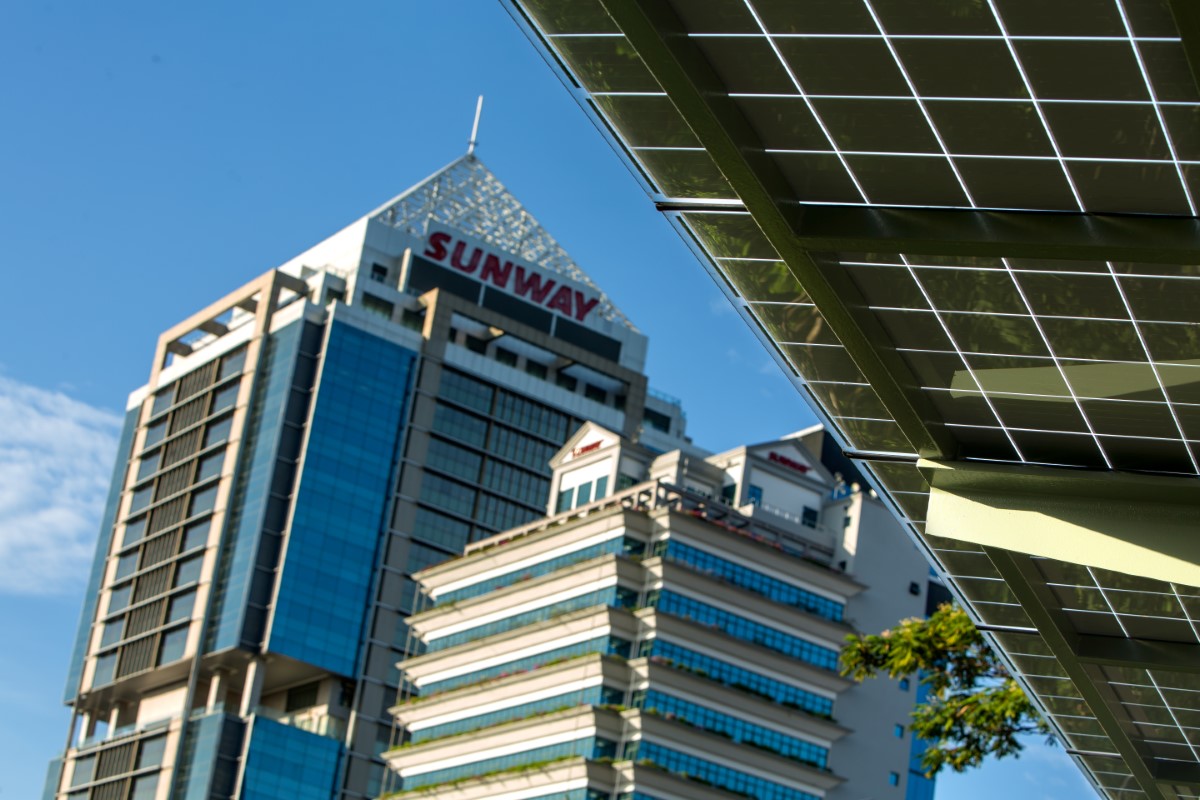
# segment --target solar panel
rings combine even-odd
[[[508,0],[515,15],[630,163],[650,194],[854,456],[859,459],[1001,650],[1101,793],[1110,798],[1200,796],[1200,679],[1178,650],[1199,645],[1200,590],[1182,584],[978,544],[927,531],[932,489],[917,457],[1036,470],[1084,470],[1195,478],[1200,475],[1200,229],[1196,221],[1200,149],[1200,94],[1189,54],[1200,61],[1200,20],[1187,3],[1164,0],[805,0]]]

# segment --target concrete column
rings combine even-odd
[[[263,678],[263,672],[265,665],[261,658],[255,658],[248,664],[242,695],[240,713],[241,717],[248,717],[260,703]]]
[[[120,706],[118,704],[113,706],[109,713],[108,726],[105,736],[106,741],[113,738],[118,725]]]
[[[91,712],[85,711],[80,713],[79,725],[76,738],[76,747],[81,747],[88,737],[93,726],[93,718]]]
[[[213,673],[211,679],[206,704],[206,713],[210,714],[216,712],[218,703],[223,703],[226,688],[225,685],[225,672],[218,670]]]

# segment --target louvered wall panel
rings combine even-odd
[[[141,567],[145,569],[165,561],[175,555],[177,550],[178,532],[175,531],[150,540],[145,544],[141,561]]]
[[[117,677],[124,677],[147,669],[153,666],[158,637],[157,635],[152,635],[130,643],[122,648],[117,673]]]
[[[95,775],[97,779],[105,779],[130,772],[133,767],[133,757],[136,747],[135,743],[128,743],[115,747],[111,747],[99,752]]]
[[[139,578],[135,587],[133,603],[137,603],[165,593],[170,588],[173,566],[169,564],[150,571]]]
[[[168,433],[173,434],[191,426],[203,419],[206,415],[209,400],[208,396],[204,395],[185,403],[174,411]]]
[[[150,533],[157,533],[182,521],[186,508],[187,496],[170,501],[155,509],[151,518]]]
[[[176,494],[190,486],[192,482],[192,477],[194,470],[194,464],[189,462],[168,471],[159,477],[156,488],[155,499],[159,500]]]
[[[177,396],[180,400],[189,398],[213,384],[219,364],[219,360],[214,360],[200,367],[196,370],[184,376],[179,382],[179,390]]]
[[[131,637],[146,633],[157,628],[162,623],[163,611],[166,601],[163,599],[137,608],[129,613],[126,625],[125,636]]]
[[[180,436],[167,444],[165,448],[162,463],[163,467],[170,466],[198,452],[201,446],[201,431],[197,429]]]

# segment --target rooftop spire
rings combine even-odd
[[[467,156],[473,155],[477,141],[477,137],[480,121],[483,103],[483,94],[478,97],[473,126],[468,145]]]

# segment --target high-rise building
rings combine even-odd
[[[414,590],[409,574],[458,553],[469,543],[541,517],[550,484],[549,460],[583,420],[593,420],[662,451],[687,446],[679,402],[648,392],[643,370],[647,341],[478,159],[470,153],[321,243],[190,317],[161,336],[147,384],[132,393],[70,667],[65,699],[74,715],[64,756],[52,763],[44,797],[99,800],[364,798],[379,794],[390,731]]]
[[[413,800],[699,800],[931,799],[934,784],[911,766],[923,750],[907,726],[919,685],[915,678],[852,683],[838,675],[838,655],[846,633],[887,628],[899,618],[924,614],[931,590],[928,565],[875,495],[833,471],[842,457],[821,429],[705,457],[681,452],[655,452],[595,423],[586,423],[555,456],[548,517],[468,545],[463,557],[418,572],[422,606],[408,621],[417,644],[401,667],[409,694],[395,708],[401,736],[385,756],[399,779],[388,787]]]

